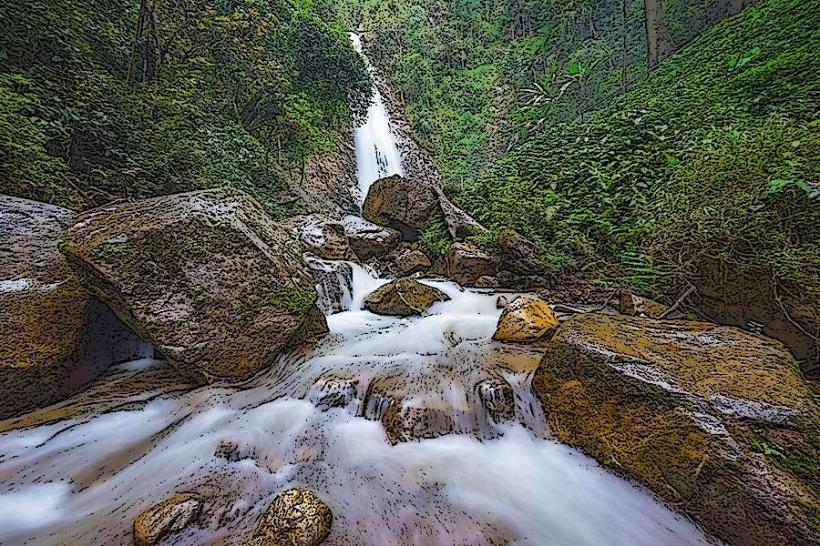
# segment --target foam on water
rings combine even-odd
[[[140,511],[177,492],[197,491],[207,499],[204,520],[173,537],[167,544],[242,544],[252,532],[255,522],[277,491],[294,486],[307,486],[326,500],[335,514],[329,545],[453,544],[665,545],[706,543],[699,529],[655,500],[650,494],[607,472],[581,453],[529,431],[543,425],[543,415],[521,415],[527,407],[539,406],[529,391],[529,375],[505,373],[518,401],[518,424],[483,423],[496,431],[493,440],[474,436],[470,417],[455,423],[458,434],[391,446],[380,422],[363,418],[355,403],[345,408],[319,409],[307,399],[318,378],[328,373],[346,373],[360,381],[352,396],[361,402],[368,379],[383,373],[408,375],[410,384],[430,379],[436,363],[447,362],[461,344],[488,344],[499,313],[493,295],[467,291],[449,283],[428,281],[452,297],[421,318],[397,319],[354,309],[330,316],[331,334],[311,357],[265,374],[241,388],[203,387],[184,393],[172,393],[123,410],[85,415],[57,423],[0,434],[0,544],[129,544],[132,521]],[[435,376],[433,393],[467,417],[471,388],[456,375]],[[359,268],[354,274],[353,302],[382,282]],[[144,361],[121,368],[122,373],[146,373]],[[421,393],[404,403],[423,406],[431,395]]]

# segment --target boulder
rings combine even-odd
[[[346,236],[353,251],[360,261],[366,261],[386,254],[396,247],[401,238],[401,234],[396,230],[375,224],[357,216],[346,216],[343,222]]]
[[[140,354],[142,342],[117,319],[109,309],[83,289],[57,248],[63,230],[72,223],[76,213],[63,208],[8,196],[0,196],[0,393],[0,418],[11,416],[36,407],[53,403],[71,394],[96,377],[112,363],[124,361]]]
[[[665,321],[590,313],[575,316],[566,322],[553,337],[534,376],[533,389],[542,404],[553,435],[560,441],[578,447],[601,462],[640,481],[674,506],[691,516],[709,532],[731,544],[818,544],[818,530],[812,523],[819,498],[804,481],[817,479],[811,471],[803,476],[786,443],[774,443],[778,429],[815,439],[800,443],[817,446],[817,407],[790,354],[778,342],[731,327],[688,321]],[[817,449],[813,454],[796,460],[816,460]]]
[[[137,546],[152,546],[158,543],[168,535],[182,530],[199,517],[203,507],[203,503],[200,497],[194,494],[181,494],[172,497],[158,504],[139,514],[134,523],[133,530],[134,541]]]
[[[402,243],[387,254],[387,255],[369,262],[374,269],[382,274],[388,275],[407,276],[424,271],[428,270],[432,267],[432,263],[425,253],[419,249],[417,243]]]
[[[452,244],[442,258],[444,274],[462,286],[475,286],[479,279],[496,275],[496,266],[494,260],[488,255],[470,243],[457,243]]]
[[[365,299],[364,306],[367,310],[377,314],[385,315],[404,316],[421,315],[435,303],[450,300],[449,296],[438,289],[421,283],[414,279],[405,277],[390,282],[377,289]]]
[[[110,306],[123,320],[148,341],[182,374],[199,382],[245,379],[271,363],[284,348],[327,328],[323,315],[317,310],[313,277],[301,256],[300,245],[292,233],[274,223],[250,195],[228,188],[200,191],[102,207],[81,215],[67,232],[62,250],[87,287]]]
[[[518,232],[510,228],[506,228],[499,232],[496,239],[500,262],[499,269],[510,273],[512,277],[528,277],[537,276],[544,272],[544,268],[539,258],[536,246]]]
[[[362,215],[368,220],[377,224],[397,229],[401,233],[404,240],[415,241],[419,233],[434,223],[443,219],[441,207],[438,194],[431,185],[413,182],[398,175],[394,175],[380,180],[373,183],[363,204]]]
[[[297,217],[289,220],[285,225],[294,232],[302,245],[304,251],[323,259],[330,260],[352,260],[354,256],[346,236],[345,227],[342,222],[334,221],[317,214],[307,216]]]
[[[619,312],[628,316],[645,316],[651,318],[658,318],[664,315],[668,311],[668,306],[650,299],[635,295],[629,292],[625,291],[621,293],[619,304]]]
[[[526,296],[520,296],[504,307],[499,319],[493,339],[500,341],[529,342],[537,340],[548,334],[553,333],[560,323],[546,302],[538,298]]]
[[[319,546],[329,535],[332,523],[332,514],[328,506],[313,492],[303,489],[293,488],[278,494],[261,518],[254,533],[249,546]]]
[[[421,250],[413,249],[402,249],[396,255],[393,261],[393,267],[395,274],[403,276],[414,274],[429,269],[432,265],[430,259]]]
[[[447,227],[451,237],[455,240],[463,240],[468,237],[484,233],[487,229],[465,212],[457,207],[446,197],[441,189],[436,188],[436,192],[439,198],[440,207]]]

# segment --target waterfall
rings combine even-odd
[[[401,157],[396,140],[390,128],[390,120],[381,94],[375,82],[373,88],[373,98],[368,109],[366,121],[360,126],[355,129],[354,139],[360,204],[363,203],[371,184],[381,178],[395,174],[403,174],[401,162]],[[350,38],[355,48],[363,57],[370,73],[375,76],[375,70],[363,52],[360,35],[350,32]]]
[[[326,501],[333,513],[332,532],[324,546],[425,544],[430,546],[511,544],[516,545],[569,544],[580,546],[609,544],[691,546],[710,544],[698,528],[641,489],[611,473],[580,452],[550,439],[542,409],[531,388],[532,373],[509,373],[495,360],[492,337],[501,312],[496,306],[496,294],[463,288],[452,282],[420,280],[449,296],[418,317],[381,316],[362,309],[366,296],[388,281],[358,263],[309,259],[330,333],[309,350],[283,354],[265,371],[241,385],[173,386],[181,380],[161,361],[145,359],[113,368],[95,384],[97,396],[77,398],[34,413],[17,427],[0,428],[0,543],[43,546],[131,544],[134,518],[147,507],[179,492],[197,492],[206,500],[202,515],[194,524],[165,540],[165,545],[245,544],[276,493],[294,486],[310,488]],[[362,199],[375,179],[401,171],[400,157],[378,89],[366,123],[356,131],[356,153]],[[391,446],[388,429],[405,442]],[[359,36],[351,34],[354,45],[361,51]]]

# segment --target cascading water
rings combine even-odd
[[[374,83],[373,90],[373,98],[370,104],[364,124],[356,128],[354,136],[357,171],[360,193],[360,203],[363,202],[372,183],[381,178],[395,174],[402,174],[401,158],[395,138],[390,128],[390,120],[378,87]],[[357,51],[362,54],[361,37],[355,33],[350,33],[350,38]],[[369,61],[364,57],[369,70],[375,77],[375,72]]]
[[[131,544],[132,521],[144,509],[178,492],[196,492],[204,498],[203,514],[196,523],[164,540],[166,545],[236,545],[246,543],[259,517],[277,493],[294,485],[309,488],[325,500],[334,514],[328,545],[484,545],[497,544],[568,545],[676,545],[709,543],[699,529],[639,488],[611,474],[579,452],[549,439],[540,405],[530,390],[531,370],[506,370],[495,357],[492,337],[499,314],[493,294],[465,290],[450,282],[422,281],[443,290],[451,299],[435,305],[422,317],[404,318],[378,316],[362,309],[364,297],[386,281],[358,264],[321,262],[313,265],[328,275],[324,293],[330,333],[309,353],[284,354],[269,370],[241,386],[186,386],[163,361],[145,360],[116,367],[84,393],[64,403],[0,425],[0,544],[91,545]],[[402,426],[391,432],[378,421],[389,412]],[[418,415],[434,416],[419,427]],[[429,435],[437,438],[403,442]]]

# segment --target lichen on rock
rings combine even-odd
[[[539,298],[527,296],[520,296],[503,307],[493,339],[500,341],[526,342],[535,341],[555,331],[559,324],[558,320],[547,303]]]
[[[404,277],[390,282],[377,289],[366,298],[364,305],[366,309],[374,313],[383,315],[406,316],[421,315],[435,303],[450,300],[449,296],[437,288],[424,284],[412,278]]]
[[[201,382],[246,378],[273,362],[277,353],[303,336],[325,330],[324,317],[316,308],[315,281],[301,255],[300,243],[292,232],[274,223],[251,197],[237,190],[224,188],[181,194],[107,206],[84,213],[67,232],[63,251],[86,286],[155,347],[182,374]]]

